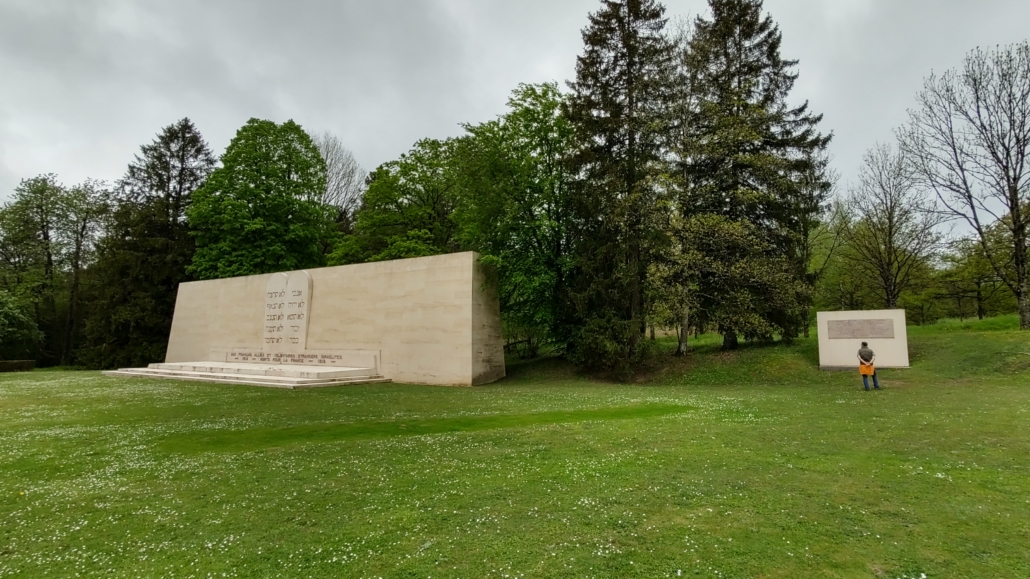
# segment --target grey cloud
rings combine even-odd
[[[766,7],[780,23],[784,34],[784,50],[791,58],[801,58],[798,96],[810,99],[814,110],[825,113],[824,127],[835,131],[836,136],[831,148],[836,165],[846,180],[856,174],[864,152],[876,143],[893,140],[893,130],[904,122],[924,79],[933,70],[941,71],[959,66],[965,54],[976,47],[1021,42],[1029,37],[1024,24],[1030,16],[1030,3],[1020,0],[767,0]]]
[[[52,171],[69,183],[92,177],[115,180],[138,149],[162,127],[186,115],[192,118],[219,152],[249,117],[296,120],[312,131],[334,131],[369,169],[400,154],[421,137],[444,137],[460,133],[459,123],[487,120],[502,112],[507,95],[518,83],[568,79],[572,74],[588,12],[600,5],[596,0],[383,0],[379,1],[251,0],[0,0],[0,199],[8,196],[20,179]],[[810,99],[814,110],[826,113],[825,129],[836,131],[833,149],[838,167],[846,176],[854,173],[863,151],[878,140],[888,140],[927,72],[955,66],[973,46],[1023,41],[1030,4],[1023,1],[904,0],[767,0],[766,7],[784,30],[786,56],[802,60],[797,98]],[[670,0],[669,15],[703,13],[704,0]]]

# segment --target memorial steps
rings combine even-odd
[[[217,362],[193,362],[189,363],[167,363],[151,364],[148,368],[126,369],[104,372],[107,376],[159,378],[227,384],[248,385],[286,389],[303,389],[350,385],[385,383],[391,382],[373,368],[359,368],[287,365],[271,365]]]

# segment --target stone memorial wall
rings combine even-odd
[[[498,296],[474,252],[442,256],[181,284],[165,363],[217,362],[377,369],[384,377],[399,382],[450,385],[470,385],[488,383],[504,376],[504,356]]]

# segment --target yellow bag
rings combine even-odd
[[[872,365],[860,364],[860,374],[863,376],[872,376],[876,374],[875,367]]]

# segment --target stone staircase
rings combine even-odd
[[[103,372],[106,376],[159,378],[227,384],[248,385],[286,389],[303,389],[349,385],[384,383],[391,382],[373,368],[360,368],[284,365],[274,365],[222,362],[192,362],[188,363],[169,363],[151,364],[148,368],[126,369]]]

